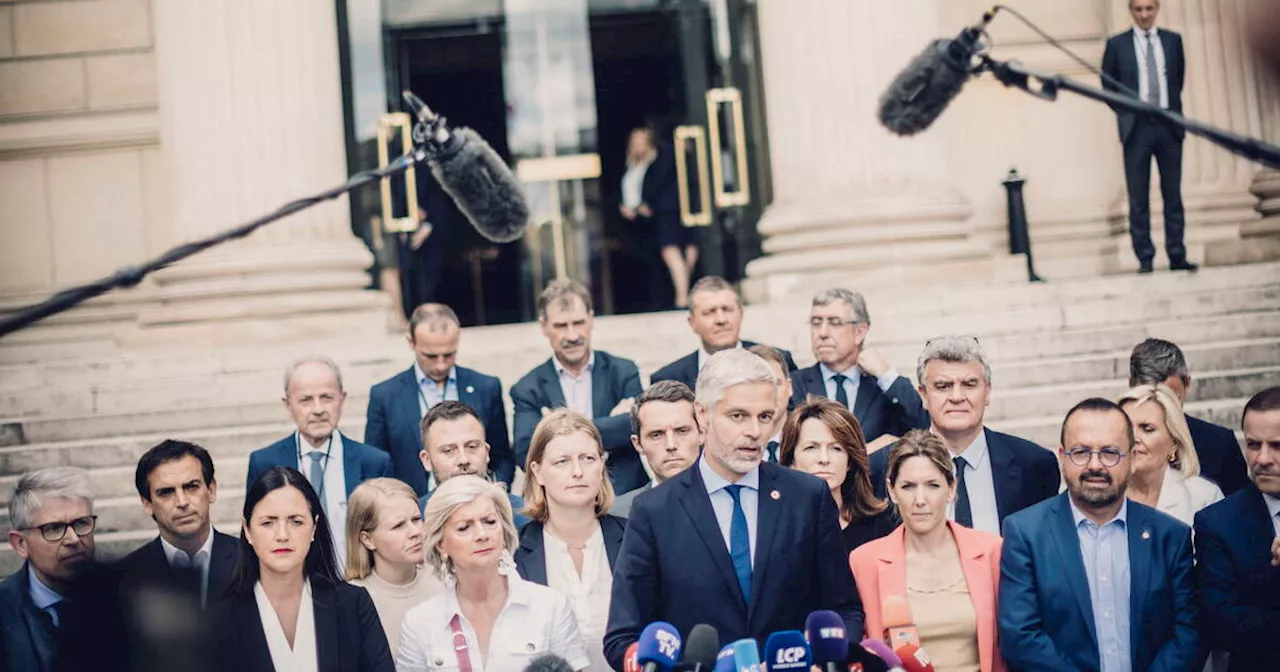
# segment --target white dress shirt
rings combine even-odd
[[[643,184],[647,171],[653,161],[645,161],[629,166],[622,179],[621,185],[622,191],[622,204],[626,207],[634,209],[643,203]]]
[[[1138,93],[1141,100],[1147,101],[1150,88],[1147,65],[1147,33],[1136,26],[1133,28],[1135,51],[1137,59],[1139,79],[1139,88]],[[1169,96],[1167,66],[1164,49],[1157,28],[1153,27],[1150,32],[1150,37],[1154,44],[1157,70],[1160,78],[1160,86],[1159,107],[1167,109],[1169,106]]]
[[[700,347],[697,354],[697,361],[698,371],[700,372],[712,355],[704,347]],[[741,341],[738,341],[733,347],[733,349],[739,349],[743,347]]]
[[[822,376],[827,398],[834,400],[838,397],[834,376],[840,374],[846,377],[842,384],[847,394],[850,410],[856,407],[856,401],[862,373],[859,367],[855,365],[843,371],[836,371],[823,363],[819,363],[819,369]],[[877,385],[886,394],[900,376],[896,369],[891,368],[876,379]]]
[[[1264,494],[1264,500],[1267,506],[1275,532],[1276,536],[1280,538],[1280,498],[1273,496]]]
[[[461,610],[455,588],[446,588],[445,592],[411,609],[406,616],[401,630],[399,650],[395,658],[397,672],[455,671],[459,669],[458,655],[467,655],[473,672],[522,672],[533,658],[548,653],[562,657],[573,670],[583,670],[590,664],[574,612],[565,596],[551,588],[527,582],[513,572],[507,576],[508,598],[492,629],[486,665],[480,651],[475,630]],[[455,651],[453,634],[449,624],[456,614],[466,641],[465,651]]]
[[[953,453],[951,457],[962,457],[966,462],[964,478],[972,517],[973,529],[989,532],[998,536],[1001,534],[998,509],[994,486],[994,478],[985,431],[980,431],[977,437],[963,453],[957,454]],[[948,503],[947,517],[954,521],[956,501]]]
[[[160,536],[161,545],[170,567],[196,568],[200,571],[201,583],[201,605],[206,604],[211,554],[215,533],[211,526],[207,538],[196,553],[189,555]]]
[[[304,584],[297,620],[293,646],[289,645],[278,616],[271,604],[260,582],[255,583],[254,593],[273,666],[276,672],[318,672],[319,668],[314,616],[314,606],[309,579]]]
[[[583,550],[582,575],[575,570],[568,546],[544,528],[543,535],[548,585],[566,596],[575,614],[590,663],[590,670],[602,672],[610,672],[611,668],[604,657],[603,640],[607,626],[612,588],[612,575],[601,530],[598,524]]]
[[[739,498],[747,522],[750,554],[753,569],[754,567],[758,522],[759,482],[759,465],[735,483],[731,483],[718,474],[708,465],[704,454],[697,463],[727,549],[731,549],[731,529],[733,509],[733,498],[725,488],[729,485],[745,486],[739,491]]]
[[[340,566],[345,566],[346,554],[346,538],[345,534],[347,505],[346,481],[344,471],[344,453],[342,436],[336,429],[332,435],[331,448],[328,441],[317,449],[296,433],[295,438],[300,451],[299,470],[310,482],[312,461],[311,455],[317,453],[323,456],[328,450],[328,458],[322,458],[323,472],[323,483],[310,483],[317,494],[324,501],[330,530]]]
[[[1225,498],[1219,487],[1212,482],[1200,476],[1187,477],[1170,465],[1166,468],[1156,508],[1189,526],[1193,524],[1195,514],[1202,509]]]
[[[556,357],[552,357],[553,366],[557,375],[565,401],[566,407],[588,418],[594,418],[592,375],[595,357],[592,351],[586,364],[577,376],[568,371]]]

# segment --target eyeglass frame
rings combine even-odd
[[[1122,452],[1114,448],[1092,449],[1086,449],[1082,447],[1078,447],[1070,449],[1064,449],[1063,453],[1071,463],[1078,467],[1087,467],[1090,463],[1096,454],[1101,465],[1107,468],[1112,468],[1119,465],[1122,460],[1130,455],[1132,451],[1126,452]],[[1116,455],[1113,463],[1109,464],[1103,456],[1108,453]],[[1087,456],[1083,462],[1078,461],[1076,456],[1081,455]]]
[[[864,322],[856,319],[852,320],[844,320],[841,318],[832,316],[827,318],[817,317],[809,317],[809,325],[811,329],[818,329],[825,325],[833,329],[839,329],[848,326],[856,326]]]
[[[88,520],[88,529],[83,532],[75,531],[77,536],[82,538],[93,533],[96,528],[97,515],[90,515],[77,518],[71,521],[56,521],[39,525],[17,528],[23,532],[39,530],[41,538],[50,543],[59,543],[64,540],[68,529],[74,530],[76,524]],[[52,538],[47,530],[56,529],[57,526],[62,526],[61,534]]]

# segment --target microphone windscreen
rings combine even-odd
[[[858,666],[857,668],[864,672],[888,672],[889,666],[882,657],[854,642],[850,642],[848,647],[847,662],[850,667]]]
[[[699,624],[694,626],[690,632],[684,647],[682,661],[697,664],[708,670],[713,669],[720,646],[718,631],[712,626],[705,624]]]
[[[952,40],[936,40],[929,45],[900,72],[880,98],[879,118],[883,126],[893,133],[902,136],[910,136],[928,128],[958,94],[970,76],[968,72],[958,69],[948,62],[946,53]]]
[[[428,157],[432,172],[443,189],[477,230],[488,240],[501,243],[510,242],[523,236],[530,219],[529,210],[519,183],[509,168],[489,145],[474,131],[468,128],[459,128],[452,131],[453,135],[448,150]]]
[[[895,652],[901,660],[901,666],[908,672],[934,672],[935,669],[926,653],[918,647],[912,644],[908,644],[897,648]]]
[[[623,672],[640,672],[641,666],[638,660],[638,648],[639,644],[638,641],[630,644],[624,653],[623,666]]]
[[[574,672],[574,670],[566,660],[558,655],[548,653],[537,656],[530,661],[524,669],[525,672]]]
[[[682,643],[678,630],[668,622],[653,622],[643,630],[637,643],[637,661],[642,666],[649,663],[653,663],[661,670],[666,671],[671,669],[679,659]]]
[[[761,672],[761,662],[759,649],[755,639],[745,638],[736,641],[732,644],[734,655],[734,664],[737,672]]]
[[[814,663],[820,665],[830,662],[844,663],[848,650],[848,640],[843,619],[833,611],[821,610],[809,613],[805,625],[805,634],[811,649]]]
[[[876,639],[865,639],[858,645],[877,656],[883,660],[889,668],[901,667],[902,661],[898,656],[884,641]]]
[[[734,646],[731,644],[722,648],[717,655],[714,670],[716,672],[736,672],[734,652]]]
[[[794,671],[799,672],[806,672],[813,663],[813,656],[803,633],[795,630],[789,630],[771,633],[767,639],[764,649],[764,663],[770,672]]]
[[[904,627],[914,625],[914,619],[911,608],[905,597],[898,595],[891,595],[882,600],[882,619],[885,629]]]

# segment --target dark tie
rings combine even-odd
[[[965,480],[965,468],[967,464],[963,457],[957,455],[954,459],[957,481],[957,498],[955,506],[955,522],[966,527],[973,528],[971,507]]]
[[[752,568],[751,564],[749,534],[745,513],[741,505],[740,492],[744,486],[738,485],[728,485],[726,490],[733,500],[733,506],[730,530],[730,553],[735,572],[745,603],[750,606],[751,580]]]
[[[767,445],[768,457],[768,461],[775,463],[778,463],[778,455],[779,443],[776,441],[769,441]]]
[[[327,505],[327,499],[324,495],[324,481],[326,466],[328,466],[321,463],[326,459],[326,454],[318,451],[313,451],[306,456],[312,460],[310,467],[310,475],[309,479],[314,490],[318,493],[324,513],[328,516]]]
[[[844,385],[848,378],[842,374],[835,374],[832,379],[835,384],[836,395],[835,400],[847,408],[849,408],[849,400]]]
[[[1147,31],[1145,34],[1147,42],[1146,51],[1146,67],[1149,85],[1148,94],[1148,102],[1159,107],[1160,103],[1161,84],[1157,65],[1156,54],[1154,43],[1154,37],[1151,31]]]

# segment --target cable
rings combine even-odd
[[[1037,26],[1015,9],[1006,5],[997,4],[992,9],[1006,12],[1014,16],[1048,43],[1069,56],[1078,64],[1101,78],[1104,83],[1109,84],[1116,89],[1136,99],[1140,99],[1138,93],[1108,75],[1089,63]]]

